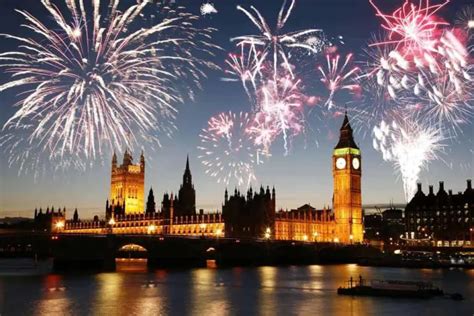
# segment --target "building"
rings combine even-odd
[[[139,164],[133,164],[133,159],[131,154],[126,150],[124,154],[123,161],[119,167],[117,164],[117,157],[114,152],[112,160],[110,195],[106,207],[108,213],[107,218],[111,217],[112,210],[116,215],[121,214],[140,214],[145,211],[144,204],[144,192],[145,170],[145,159],[143,153],[141,155]]]
[[[308,204],[306,204],[296,209],[289,211],[280,210],[276,215],[275,222],[275,239],[280,240],[294,240],[303,241],[326,242],[339,242],[339,239],[335,235],[335,226],[334,217],[331,210],[328,207],[321,210],[318,210]]]
[[[192,180],[192,175],[190,170],[189,161],[189,155],[186,161],[186,165],[185,170],[183,176],[183,181],[178,192],[178,194],[173,200],[174,212],[174,216],[192,216],[196,215],[196,194]],[[171,199],[168,193],[165,193],[163,197],[162,204],[161,213],[163,218],[169,218],[170,216]]]
[[[106,203],[106,220],[96,218],[91,221],[67,221],[62,231],[66,233],[123,234],[155,234],[244,238],[253,238],[325,242],[358,243],[363,242],[363,231],[361,201],[361,153],[354,140],[348,117],[346,113],[340,132],[340,138],[333,152],[332,159],[334,184],[333,209],[325,208],[317,210],[308,204],[291,211],[276,211],[276,191],[267,186],[254,192],[251,187],[244,195],[236,189],[231,197],[226,189],[221,213],[205,214],[196,214],[196,197],[188,157],[183,177],[183,182],[176,197],[172,194],[164,194],[161,206],[161,212],[157,212],[153,192],[150,188],[145,211],[143,203],[143,185],[145,169],[145,162],[142,154],[140,164],[134,166],[131,155],[125,152],[123,164],[118,168],[115,154],[112,163],[111,199]]]
[[[340,138],[333,152],[333,176],[334,182],[333,205],[334,218],[336,227],[336,234],[340,241],[344,243],[358,242],[359,243],[363,241],[362,207],[361,200],[361,153],[353,138],[353,132],[346,112],[343,123],[340,130]]]
[[[65,221],[66,215],[66,210],[65,206],[62,211],[60,208],[55,211],[54,207],[50,208],[48,206],[44,214],[42,208],[38,209],[40,210],[35,209],[34,214],[34,225],[35,229],[39,231],[50,232],[54,232],[63,229]],[[78,217],[76,217],[77,209],[74,214],[75,214],[74,219],[78,220]]]
[[[229,197],[226,189],[225,194],[225,201],[223,207],[223,213],[226,236],[239,237],[270,238],[282,240],[321,241],[349,243],[361,243],[363,239],[363,228],[361,198],[361,153],[353,138],[353,132],[346,112],[340,131],[340,138],[333,152],[332,160],[334,184],[333,207],[332,211],[326,208],[322,210],[316,210],[309,205],[305,205],[296,210],[287,212],[283,211],[276,212],[276,196],[274,188],[271,194],[268,186],[265,192],[262,186],[259,193],[254,193],[251,188],[245,196],[235,189],[233,196]]]
[[[263,238],[266,232],[274,231],[274,227],[276,208],[276,198],[275,189],[273,188],[271,194],[268,185],[266,190],[261,186],[259,192],[253,192],[252,187],[248,190],[246,196],[242,195],[236,188],[234,191],[234,195],[229,197],[227,189],[225,192],[224,204],[222,208],[223,217],[225,222],[225,237],[252,237]]]
[[[417,243],[424,242],[439,247],[452,247],[467,246],[472,247],[474,244],[474,223],[473,219],[474,211],[474,193],[471,180],[467,180],[467,185],[465,191],[453,194],[452,190],[446,192],[444,186],[444,182],[439,182],[439,189],[435,195],[433,185],[430,185],[428,194],[425,194],[422,189],[422,185],[418,183],[418,188],[416,193],[406,207],[405,212],[405,224],[406,228],[405,237],[409,243]]]

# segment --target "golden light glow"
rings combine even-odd
[[[147,230],[149,235],[150,234],[151,234],[156,232],[157,228],[154,224],[150,224],[152,225],[149,225]]]
[[[267,239],[270,239],[270,235],[271,237],[270,233],[266,232],[264,236],[266,240]]]
[[[308,240],[308,236],[306,235],[304,235],[303,238],[304,241],[307,241]]]
[[[349,237],[350,240],[352,241],[354,237],[353,237],[352,233]]]
[[[216,237],[220,237],[222,234],[222,230],[221,229],[217,229],[215,232]]]
[[[201,223],[199,226],[201,230],[205,230],[206,228],[206,224],[205,223]]]
[[[65,224],[64,221],[60,221],[56,222],[55,226],[57,229],[61,229],[64,228]]]
[[[115,222],[114,218],[111,218],[108,223],[110,225],[115,225],[116,222]]]
[[[337,238],[334,238],[334,242],[337,243],[339,243],[339,238],[335,237]]]

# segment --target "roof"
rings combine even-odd
[[[359,149],[353,138],[353,131],[351,127],[347,113],[346,111],[345,113],[344,120],[342,125],[340,129],[340,136],[339,141],[336,146],[335,149],[346,148],[352,148]]]

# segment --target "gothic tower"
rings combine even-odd
[[[187,156],[185,171],[183,175],[183,182],[179,190],[178,205],[175,205],[175,210],[176,216],[191,216],[196,215],[196,195],[193,183],[192,182],[192,177],[189,164],[189,156]]]
[[[347,113],[345,113],[344,121],[340,130],[340,139],[333,152],[333,160],[332,164],[334,184],[333,203],[333,207],[336,225],[336,237],[343,243],[357,243],[363,241],[362,206],[361,208],[361,153],[353,138],[353,132],[348,119]]]
[[[111,186],[109,202],[112,208],[119,207],[125,208],[125,214],[140,214],[145,212],[144,205],[144,190],[145,168],[145,160],[142,152],[139,164],[133,164],[133,159],[131,154],[126,150],[124,154],[122,165],[118,166],[115,152],[112,160],[111,181]]]

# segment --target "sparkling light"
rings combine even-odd
[[[121,7],[119,0],[102,1],[94,0],[92,7],[85,5],[84,0],[65,0],[65,6],[56,5],[49,0],[41,0],[42,4],[49,14],[50,25],[26,11],[17,11],[27,21],[24,25],[31,33],[25,37],[3,34],[5,38],[19,42],[18,51],[0,53],[0,69],[11,76],[11,81],[0,84],[0,92],[14,88],[23,88],[16,113],[6,122],[1,144],[10,155],[9,162],[24,165],[29,158],[35,164],[48,161],[38,161],[36,157],[51,156],[60,165],[81,165],[81,156],[88,160],[110,154],[112,148],[142,146],[145,142],[159,143],[158,134],[163,131],[167,133],[166,124],[172,121],[176,112],[175,105],[183,101],[186,96],[193,97],[193,87],[200,87],[200,79],[205,76],[204,69],[218,67],[206,60],[216,47],[209,41],[214,30],[209,28],[200,28],[197,24],[197,17],[185,11],[183,7],[154,6],[150,1],[142,1],[135,5]],[[152,9],[153,15],[144,14]],[[159,7],[160,12],[153,11]]]

